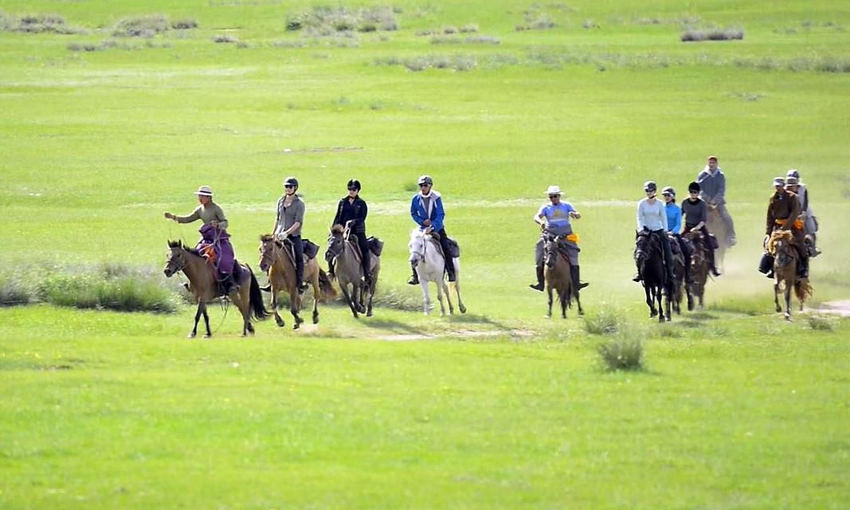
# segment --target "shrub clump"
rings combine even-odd
[[[32,33],[51,33],[67,35],[85,33],[84,29],[69,25],[63,17],[57,14],[28,14],[20,16],[16,16],[0,11],[0,30],[13,32]]]
[[[724,29],[690,29],[683,32],[680,36],[681,42],[699,42],[708,40],[713,41],[740,40],[744,39],[744,30],[740,28],[728,28]]]
[[[294,31],[305,30],[319,35],[326,36],[338,32],[357,31],[361,32],[394,31],[399,29],[399,24],[396,16],[397,10],[387,6],[377,6],[358,9],[352,9],[342,6],[333,7],[323,6],[315,6],[310,10],[291,16],[287,19],[285,27],[287,31]]]
[[[477,24],[471,23],[473,24],[468,24],[463,26],[459,29],[460,33],[476,33],[479,31],[479,27]]]
[[[90,308],[131,311],[173,312],[176,308],[170,293],[156,282],[127,276],[113,279],[94,274],[55,274],[47,277],[40,284],[40,297],[42,301],[61,306],[67,306],[79,308]]]
[[[836,321],[834,318],[820,315],[812,315],[808,317],[808,323],[809,327],[813,330],[820,331],[833,331],[835,327]]]
[[[416,72],[423,71],[427,69],[448,69],[458,71],[466,71],[472,69],[477,66],[477,62],[474,57],[462,55],[424,55],[410,58],[401,58],[396,56],[379,58],[374,61],[376,65],[403,66],[409,70]]]
[[[213,42],[217,43],[226,44],[235,44],[239,43],[239,39],[233,36],[225,34],[218,34],[213,37]]]
[[[586,331],[590,334],[599,335],[609,335],[618,333],[625,325],[625,320],[622,314],[619,310],[606,306],[604,306],[600,311],[592,315],[585,316],[584,322]]]
[[[489,44],[496,45],[500,44],[500,39],[493,36],[489,36],[484,35],[480,36],[468,37],[463,41],[468,44]]]
[[[599,355],[602,368],[609,371],[639,371],[644,369],[644,349],[643,340],[637,336],[621,336],[598,345],[597,351]]]
[[[143,16],[123,18],[114,26],[112,35],[116,37],[152,37],[161,33],[168,31],[171,27],[168,17],[162,14],[152,14]]]
[[[524,12],[524,23],[520,24],[515,27],[515,31],[538,30],[550,29],[557,26],[552,16],[548,12],[541,10],[534,4],[532,8]]]
[[[0,306],[7,306],[24,305],[34,301],[36,297],[32,288],[26,284],[20,276],[9,274],[0,274]]]

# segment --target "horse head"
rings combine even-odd
[[[796,250],[793,245],[793,234],[789,231],[783,229],[772,234],[768,242],[768,251],[774,256],[777,267],[782,268],[796,262]]]
[[[167,254],[167,259],[164,271],[165,276],[170,278],[174,274],[182,270],[186,266],[185,249],[181,241],[168,241],[169,252]]]
[[[325,258],[326,262],[329,262],[340,255],[341,255],[344,250],[344,245],[346,229],[340,225],[334,225],[329,233],[327,248],[325,254]]]
[[[548,232],[544,232],[543,238],[544,242],[544,263],[550,268],[554,268],[557,262],[557,259],[559,255],[559,249],[557,236]]]
[[[652,250],[652,244],[651,239],[652,237],[648,231],[645,230],[641,231],[636,231],[636,235],[635,238],[636,242],[634,254],[635,261],[639,263],[639,264],[646,260],[650,255]]]
[[[275,239],[273,235],[266,234],[261,236],[260,237],[260,244],[259,248],[260,258],[259,265],[262,272],[267,272],[274,262],[276,254],[274,249],[282,246],[280,242]]]
[[[410,256],[409,260],[414,266],[425,259],[425,253],[427,238],[428,234],[415,228],[411,233],[409,244],[409,250]]]

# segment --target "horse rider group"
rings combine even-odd
[[[726,181],[716,156],[709,156],[705,167],[688,187],[689,197],[677,206],[675,189],[669,186],[662,189],[663,201],[657,199],[657,184],[653,181],[644,182],[645,198],[639,201],[637,209],[637,229],[658,239],[662,247],[666,279],[672,283],[674,276],[672,240],[685,258],[685,279],[690,282],[689,268],[693,248],[681,236],[691,232],[700,232],[713,276],[719,276],[714,260],[715,242],[707,227],[709,209],[716,209],[726,226],[728,246],[736,244],[734,224],[725,204]],[[818,223],[810,205],[807,188],[800,180],[800,173],[792,168],[785,177],[774,178],[775,191],[768,205],[766,232],[768,236],[776,229],[791,229],[800,259],[800,275],[808,275],[808,259],[821,253],[815,246]],[[190,223],[200,219],[203,224],[200,230],[202,237],[196,248],[213,262],[218,272],[217,279],[225,296],[233,284],[234,253],[226,230],[228,223],[222,208],[214,202],[212,190],[207,186],[201,186],[195,193],[200,204],[190,215],[178,216],[166,211],[165,218],[181,223]],[[536,282],[530,285],[533,290],[544,291],[543,250],[544,237],[548,235],[557,238],[565,256],[569,259],[574,288],[581,289],[589,284],[580,281],[578,236],[573,232],[572,221],[580,219],[581,215],[571,203],[561,201],[562,190],[554,185],[547,189],[548,202],[540,207],[533,219],[543,232],[535,247]],[[295,176],[284,179],[284,193],[277,202],[273,234],[279,241],[288,241],[294,252],[298,292],[305,291],[302,232],[306,207],[298,192],[299,184]],[[445,226],[445,211],[440,193],[433,189],[433,178],[423,174],[418,180],[419,192],[412,197],[409,214],[420,230],[437,238],[444,254],[451,253]],[[360,196],[361,184],[356,178],[347,182],[347,196],[340,199],[332,224],[346,227],[355,235],[360,252],[365,283],[371,283],[370,260],[366,229],[368,205]],[[454,264],[445,264],[448,281],[455,281]],[[414,267],[408,283],[412,285],[420,284]],[[763,259],[760,269],[763,273],[772,272]],[[639,270],[633,281],[642,281]],[[334,264],[331,260],[329,269],[333,276]]]

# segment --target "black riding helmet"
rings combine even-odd
[[[347,186],[348,189],[354,188],[358,191],[362,190],[361,189],[361,184],[359,180],[355,179],[352,179],[348,181]]]
[[[291,186],[295,188],[296,189],[298,189],[299,185],[298,181],[295,177],[289,176],[291,177],[287,177],[284,181],[284,187]]]
[[[689,193],[694,191],[698,192],[702,191],[700,185],[696,182],[691,182],[688,186]]]
[[[644,192],[648,192],[652,191],[653,192],[657,191],[657,186],[655,182],[653,181],[646,181],[644,184]]]

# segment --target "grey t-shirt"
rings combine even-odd
[[[284,195],[279,200],[277,204],[277,220],[276,218],[277,231],[273,234],[277,235],[292,226],[296,222],[300,223],[299,227],[294,231],[289,234],[293,236],[300,236],[303,225],[305,210],[305,203],[296,195],[289,207],[284,206],[286,196]]]
[[[690,199],[685,199],[682,203],[681,207],[683,216],[685,220],[685,226],[692,227],[702,222],[707,222],[707,204],[701,199],[695,203],[691,203]]]

